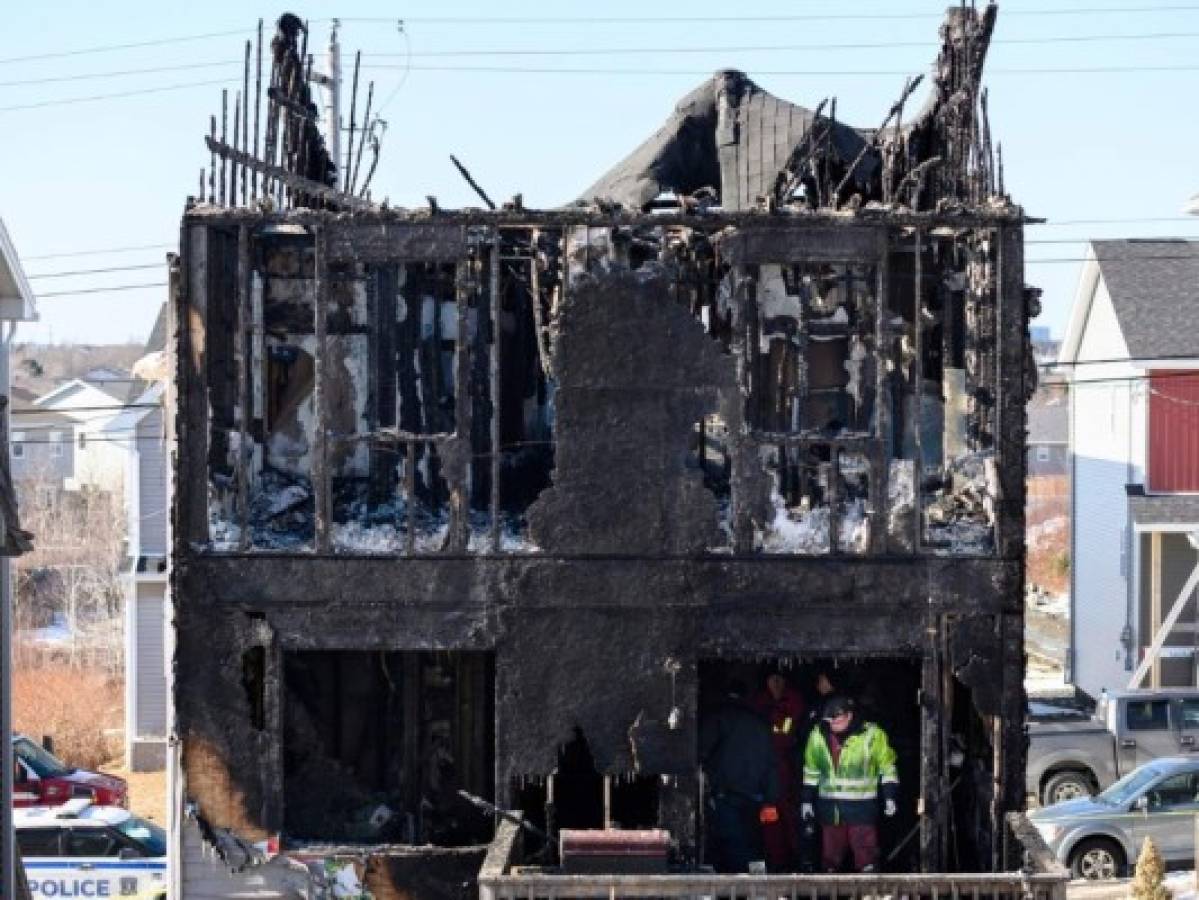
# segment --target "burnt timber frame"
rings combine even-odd
[[[176,610],[175,700],[188,794],[214,823],[256,840],[282,827],[282,657],[292,650],[485,650],[495,652],[495,781],[499,804],[513,802],[509,787],[517,777],[549,775],[572,726],[582,726],[602,774],[654,774],[671,778],[661,797],[662,822],[693,856],[696,844],[698,665],[701,658],[908,658],[922,663],[921,868],[944,872],[948,858],[948,734],[954,679],[970,687],[976,708],[990,728],[994,750],[991,845],[997,866],[1003,814],[1023,806],[1023,608],[1024,408],[1027,343],[1021,212],[1015,207],[992,213],[933,214],[891,211],[811,214],[611,215],[580,211],[419,214],[295,211],[279,214],[197,207],[186,212],[173,291],[177,398],[172,588]],[[393,263],[408,260],[455,262],[459,291],[481,291],[471,254],[491,253],[500,230],[679,226],[731,231],[728,253],[732,266],[751,266],[781,247],[805,259],[882,258],[896,240],[920,241],[935,229],[984,230],[997,241],[992,426],[999,486],[993,554],[946,557],[920,552],[919,534],[907,552],[876,541],[867,555],[807,557],[753,553],[739,490],[753,491],[742,461],[752,448],[735,445],[732,483],[734,544],[731,554],[679,552],[648,538],[642,551],[572,547],[518,555],[502,552],[495,531],[484,550],[468,552],[461,513],[454,516],[444,551],[430,555],[359,555],[329,550],[325,428],[313,461],[316,546],[305,552],[253,551],[216,552],[207,546],[209,477],[208,310],[215,294],[246,283],[237,263],[245,231],[279,223],[316,235],[318,303],[326,303],[325,268],[330,261]],[[265,728],[252,728],[235,659],[255,646],[265,648]],[[472,429],[459,407],[453,435],[441,437],[447,468],[464,475],[468,464],[457,442]],[[317,394],[322,398],[325,317],[317,309]],[[667,727],[673,689],[683,714],[681,728]],[[884,465],[875,453],[873,470],[886,498]],[[608,480],[619,501],[622,475],[613,472]],[[432,437],[396,435],[408,447]],[[676,677],[663,670],[667,659],[682,663]],[[492,528],[500,499],[492,481]],[[456,371],[468,371],[460,340]],[[499,395],[493,354],[492,401]],[[491,264],[490,303],[498,296]]]

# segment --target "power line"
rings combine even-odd
[[[146,250],[174,248],[176,244],[147,244],[119,247],[62,252],[20,257],[26,261],[61,258],[129,252]]]
[[[720,23],[824,21],[917,20],[940,20],[944,17],[937,13],[916,12],[886,13],[851,13],[780,15],[607,17],[603,16],[570,17],[482,16],[460,17],[402,17],[404,24],[493,25],[515,24],[524,25],[665,24],[688,23]],[[1199,11],[1199,5],[1155,5],[1149,6],[1101,7],[1080,7],[1053,9],[1032,9],[1002,10],[1004,18],[1163,12]],[[397,18],[369,17],[339,17],[339,21],[364,23],[395,22]]]
[[[238,59],[218,62],[196,63],[135,69],[115,70],[111,71],[8,81],[0,81],[0,87],[11,87],[68,82],[101,78],[148,74],[216,67],[240,65]]]
[[[113,292],[167,286],[168,282],[155,282],[153,283],[131,284],[84,289],[40,293],[36,295],[39,300],[47,298],[75,295]]]
[[[185,83],[112,93],[43,101],[0,107],[0,112],[6,112],[66,105],[173,91],[203,86],[225,85],[233,83],[230,78]]]
[[[706,70],[607,68],[573,68],[521,66],[421,66],[410,66],[410,71],[473,73],[600,75],[711,77],[712,71]],[[1199,65],[1165,65],[1161,66],[1117,66],[987,69],[987,75],[1110,74],[1120,73],[1199,71]],[[846,70],[813,69],[809,70],[754,70],[753,75],[763,77],[801,76],[811,77],[834,76],[879,76],[896,77],[912,75],[912,70]],[[364,68],[375,70],[406,68],[392,65],[374,65]]]
[[[1163,361],[1187,361],[1195,359],[1199,356],[1199,351],[1191,354],[1166,354],[1149,357],[1137,356],[1083,360],[1067,362],[1039,363],[1038,367],[1049,368],[1057,368],[1066,367],[1073,368],[1088,365],[1113,364],[1126,364],[1153,363]],[[1188,371],[1184,373],[1194,378],[1196,373]]]
[[[101,268],[31,274],[26,277],[30,280],[56,278],[127,271],[154,269],[161,269],[166,263],[158,262],[158,263],[109,267]]]
[[[410,55],[415,58],[426,58],[508,56],[590,56],[605,55],[741,53],[808,51],[832,51],[899,48],[928,48],[933,45],[928,39],[921,40],[842,43],[838,42],[739,46],[719,45],[691,47],[625,47],[557,49],[473,49],[417,51]],[[1199,32],[1157,32],[1137,34],[1067,35],[1047,37],[996,39],[991,41],[992,45],[1011,44],[1015,45],[1180,39],[1199,38]],[[396,58],[404,55],[391,53],[363,53],[363,58]]]
[[[64,51],[36,54],[14,57],[0,58],[0,65],[13,63],[87,55],[107,52],[173,44],[237,35],[243,35],[247,32],[243,29],[192,35],[117,44],[103,45]]]
[[[516,24],[524,25],[539,24],[555,25],[568,24],[665,24],[707,22],[732,24],[741,23],[812,21],[924,20],[941,20],[941,14],[919,12],[885,13],[775,15],[768,16],[678,16],[632,17],[340,17],[341,22],[377,23],[477,25]],[[245,28],[178,36],[0,58],[0,65],[70,57],[199,41],[247,34]],[[1119,13],[1160,13],[1198,11],[1198,4],[1113,7],[1082,7],[1046,9],[1003,10],[1004,18],[1114,14]],[[1007,39],[999,42],[1016,43],[1018,39]],[[310,22],[324,22],[328,19],[314,19]]]
[[[131,402],[133,403],[71,407],[67,410],[56,408],[42,408],[24,407],[10,410],[10,415],[43,415],[50,413],[61,415],[78,412],[93,412],[122,411],[127,409],[150,408],[156,408],[162,405],[157,403],[143,403]]]
[[[626,47],[562,49],[475,49],[420,51],[409,54],[385,53],[363,53],[366,58],[430,58],[509,56],[592,56],[609,55],[735,53],[808,51],[840,51],[854,49],[929,48],[929,40],[841,43],[819,43],[746,46],[658,47]],[[44,77],[40,78],[0,81],[0,87],[13,87],[93,80],[103,78],[181,71],[239,65],[241,60],[227,60]],[[1116,41],[1168,40],[1199,38],[1199,32],[1158,32],[1141,34],[1070,35],[1036,38],[996,39],[991,44],[1031,44],[1078,43]]]

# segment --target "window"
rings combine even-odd
[[[118,854],[119,844],[115,837],[105,829],[97,828],[77,828],[69,831],[66,843],[66,855],[76,857],[97,857],[114,856]]]
[[[1155,810],[1183,806],[1193,806],[1196,802],[1197,778],[1196,773],[1183,773],[1166,778],[1153,787],[1148,793],[1149,803],[1150,808]]]
[[[86,432],[80,431],[78,434],[78,446],[81,450],[86,448],[87,442],[87,437]]]
[[[49,437],[52,457],[63,457],[63,436],[61,432],[50,432]]]
[[[36,487],[36,502],[38,507],[42,509],[48,509],[53,506],[54,496],[54,491],[53,487],[45,485],[40,485]]]
[[[1191,699],[1184,699],[1181,703],[1181,726],[1183,730],[1199,729],[1199,700]]]
[[[1127,709],[1126,720],[1128,731],[1159,731],[1168,729],[1168,700],[1130,702]]]
[[[56,857],[60,855],[60,828],[35,828],[33,829],[19,829],[16,834],[17,841],[20,852],[23,857]]]
[[[11,434],[10,445],[12,458],[19,459],[25,457],[25,448],[24,444],[25,436],[25,432],[15,431]]]
[[[1036,459],[1038,462],[1045,463],[1049,462],[1051,454],[1050,447],[1043,445],[1036,446]]]

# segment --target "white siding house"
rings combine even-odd
[[[1199,242],[1103,241],[1090,245],[1059,360],[1070,386],[1071,546],[1071,647],[1067,677],[1092,696],[1130,685],[1195,684],[1198,624],[1193,607],[1170,628],[1166,619],[1184,583],[1176,581],[1174,593],[1162,589],[1171,572],[1199,562],[1185,541],[1169,543],[1170,556],[1161,551],[1160,535],[1199,529],[1199,497],[1151,477],[1150,425],[1158,451],[1177,456],[1169,447],[1172,407],[1151,402],[1151,394],[1176,393],[1199,366]],[[1182,460],[1182,468],[1199,473],[1199,455]]]
[[[106,424],[104,437],[108,445],[119,449],[123,459],[128,542],[125,619],[127,766],[136,772],[165,768],[168,719],[166,630],[168,604],[168,520],[169,512],[165,399],[167,395],[165,381],[138,384],[126,410]],[[147,348],[151,351],[165,347],[165,318],[161,315]]]

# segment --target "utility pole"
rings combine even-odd
[[[312,72],[311,80],[326,90],[326,132],[329,156],[337,168],[337,175],[340,179],[341,154],[340,89],[341,78],[340,45],[338,39],[339,20],[335,18],[332,22],[326,62],[327,66],[327,73]]]

